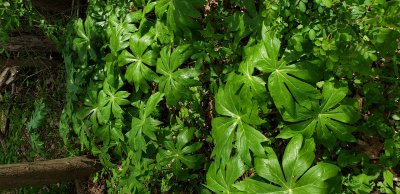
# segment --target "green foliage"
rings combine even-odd
[[[147,34],[141,37],[137,34],[135,34],[130,37],[130,42],[129,47],[133,54],[125,50],[118,56],[118,63],[120,67],[129,63],[125,75],[126,79],[130,82],[134,83],[137,92],[141,88],[144,92],[148,92],[148,86],[146,81],[152,81],[156,80],[158,76],[150,69],[146,65],[155,66],[156,57],[155,53],[151,50],[146,50],[149,45],[150,47],[152,37]]]
[[[212,120],[212,135],[216,145],[213,152],[217,159],[220,158],[224,159],[229,157],[231,153],[233,140],[235,143],[235,147],[237,148],[237,152],[246,163],[251,163],[250,149],[255,155],[263,155],[263,149],[261,143],[268,139],[259,131],[252,126],[261,125],[264,121],[258,116],[257,107],[252,102],[251,96],[243,93],[238,95],[236,94],[240,86],[238,82],[227,82],[227,83],[223,89],[221,86],[216,96],[216,112],[225,117],[217,117]]]
[[[8,33],[16,28],[20,26],[21,22],[20,20],[26,13],[30,11],[29,7],[25,6],[23,2],[23,0],[16,0],[6,1],[2,0],[1,2],[0,0],[0,24],[1,22],[0,31],[0,54],[4,53],[5,51],[4,47],[9,43],[10,39],[9,35]]]
[[[35,102],[35,109],[30,119],[27,123],[27,128],[28,134],[30,134],[31,145],[34,150],[38,152],[40,152],[44,151],[43,142],[40,141],[38,133],[33,130],[37,130],[43,123],[46,115],[48,111],[43,101],[43,99],[40,100]]]
[[[215,162],[211,164],[208,170],[206,178],[207,182],[207,187],[211,190],[217,193],[222,193],[239,192],[234,186],[235,181],[242,176],[246,170],[245,166],[238,155],[228,160],[223,161],[219,164]]]
[[[398,51],[399,27],[397,10],[400,6],[399,1],[306,1],[212,1],[144,0],[122,1],[90,1],[85,21],[76,18],[66,29],[63,51],[67,74],[67,101],[60,123],[60,131],[66,145],[77,140],[82,148],[73,150],[76,154],[90,152],[98,157],[104,166],[103,175],[109,192],[134,193],[182,192],[187,193],[213,192],[295,193],[388,192],[396,192],[396,186],[390,182],[389,172],[398,173],[399,157],[399,90]],[[371,136],[378,138],[379,145],[366,147],[360,143]],[[372,150],[378,152],[374,159],[368,152]],[[340,187],[341,175],[344,187]]]
[[[165,47],[161,50],[160,57],[157,61],[157,73],[160,73],[162,75],[159,79],[159,90],[165,93],[168,106],[173,106],[183,99],[187,98],[192,94],[189,89],[189,87],[197,86],[197,81],[192,79],[197,76],[197,72],[192,69],[181,69],[177,70],[190,56],[192,53],[190,49],[190,45],[179,45],[171,54],[170,48]]]
[[[269,193],[327,193],[331,186],[325,181],[337,175],[339,168],[331,164],[322,162],[312,167],[311,166],[315,156],[315,145],[312,139],[306,139],[303,145],[303,140],[302,136],[296,136],[291,139],[286,148],[282,160],[282,166],[281,166],[275,153],[271,148],[266,149],[267,154],[266,158],[256,158],[254,164],[257,175],[271,182],[268,183],[248,178],[236,185],[239,190],[251,193],[263,193],[267,191]]]
[[[216,192],[237,192],[241,191],[245,193],[325,193],[330,189],[327,180],[336,176],[339,170],[339,168],[332,164],[322,162],[312,167],[311,166],[315,157],[315,144],[312,139],[306,139],[303,144],[303,137],[299,135],[292,138],[285,150],[282,161],[282,167],[275,152],[269,147],[265,147],[266,155],[255,158],[254,165],[256,175],[246,178],[242,181],[235,183],[246,171],[246,167],[238,155],[224,162],[223,160],[218,167],[218,162],[212,163],[207,174],[207,187]],[[266,180],[259,179],[255,177],[260,177]]]
[[[202,143],[198,142],[188,145],[187,144],[193,139],[195,130],[194,128],[185,128],[180,132],[176,138],[176,143],[170,140],[164,141],[164,145],[166,150],[162,149],[159,150],[156,157],[158,163],[165,168],[171,168],[174,175],[182,179],[184,178],[181,171],[183,170],[182,164],[184,164],[186,168],[191,169],[199,169],[200,165],[199,165],[202,161],[202,156],[198,154],[194,154],[202,147]]]
[[[106,81],[105,81],[103,86],[103,90],[100,91],[98,97],[100,108],[103,112],[103,116],[101,120],[100,121],[99,119],[100,123],[109,121],[110,115],[112,111],[114,117],[118,119],[124,118],[123,117],[123,111],[121,108],[122,105],[126,105],[129,104],[129,101],[125,99],[130,95],[127,91],[116,91],[120,88],[114,88]]]
[[[361,174],[357,176],[353,176],[348,186],[352,189],[351,190],[357,193],[370,193],[375,185],[372,181],[378,177],[374,176],[369,176],[365,174]]]
[[[156,3],[155,10],[156,17],[159,19],[166,17],[166,22],[169,28],[173,31],[178,35],[188,36],[190,37],[192,33],[191,29],[195,28],[199,28],[201,26],[194,20],[201,18],[200,10],[196,9],[204,5],[204,0],[188,0],[183,2],[175,0],[161,0]]]
[[[95,54],[91,48],[91,35],[92,31],[91,27],[93,24],[93,22],[90,17],[86,19],[84,23],[81,19],[79,19],[74,23],[77,35],[77,37],[73,39],[73,49],[77,51],[79,58],[83,61],[87,61],[86,57],[88,56],[88,52],[90,53],[91,57],[96,58]]]
[[[134,117],[132,120],[132,127],[130,131],[126,134],[128,138],[129,145],[130,145],[137,151],[141,151],[146,152],[146,146],[147,148],[146,141],[144,135],[150,139],[156,141],[156,137],[155,132],[160,129],[158,126],[163,123],[151,117],[151,114],[154,112],[157,105],[163,98],[163,94],[159,93],[155,93],[149,98],[146,104],[142,102],[136,105],[139,109],[139,118]]]
[[[33,113],[32,114],[31,118],[28,122],[27,124],[28,126],[28,130],[34,130],[40,127],[41,123],[42,124],[47,112],[45,105],[43,101],[43,99],[40,100],[35,102],[35,109]]]
[[[400,188],[398,187],[394,187],[393,180],[393,173],[388,170],[387,170],[383,172],[383,181],[378,183],[378,186],[381,188],[379,189],[381,193],[398,193],[400,190]]]
[[[287,129],[282,132],[278,137],[290,137],[297,132],[303,133],[306,137],[310,137],[315,132],[317,139],[325,146],[330,149],[332,149],[336,142],[336,138],[342,141],[352,142],[356,141],[354,136],[350,134],[356,129],[348,124],[354,124],[359,118],[356,107],[351,104],[339,104],[345,97],[348,91],[347,87],[340,86],[340,84],[335,84],[327,81],[323,86],[322,94],[323,98],[321,103],[313,104],[311,109],[299,108],[300,109],[295,117],[290,116],[289,114],[283,115],[284,120],[291,122],[296,122],[296,124],[289,125]]]
[[[256,64],[255,66],[260,70],[267,73],[271,73],[268,79],[268,88],[275,104],[281,113],[287,112],[291,115],[294,115],[296,110],[296,102],[307,108],[311,108],[312,101],[320,98],[320,95],[315,87],[302,80],[309,81],[318,80],[318,76],[315,71],[309,71],[304,67],[307,63],[304,64],[300,63],[293,64],[293,61],[290,56],[279,56],[281,46],[280,41],[276,38],[274,33],[270,32],[263,32],[263,41],[258,45],[253,48],[249,57]]]

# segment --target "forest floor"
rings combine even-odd
[[[66,83],[65,70],[63,59],[55,44],[37,27],[31,27],[27,21],[22,21],[21,27],[12,31],[10,35],[10,44],[6,46],[7,56],[0,56],[0,144],[0,164],[20,163],[53,159],[66,157],[70,155],[69,151],[64,145],[59,133],[59,122],[61,114],[65,104]],[[69,182],[70,183],[57,184],[40,187],[24,188],[6,192],[7,193],[47,193],[51,192],[62,193],[102,193],[99,189],[93,185],[89,185],[91,181],[81,183]],[[47,4],[43,1],[37,1],[34,5],[44,18],[58,22],[66,22],[70,16],[65,14],[72,11],[68,9],[71,5],[60,8],[59,4]],[[85,189],[77,189],[76,184]],[[37,122],[37,127],[30,127]],[[57,9],[63,9],[66,11],[63,12]]]

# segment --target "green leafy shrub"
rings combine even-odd
[[[287,1],[178,1],[174,0],[148,1],[121,1],[90,1],[86,20],[77,19],[67,27],[63,48],[67,77],[67,101],[60,124],[60,132],[66,145],[76,153],[89,151],[98,157],[104,166],[102,179],[106,179],[108,192],[135,193],[182,192],[192,193],[213,192],[328,193],[347,192],[369,192],[380,189],[386,192],[397,189],[390,182],[386,170],[398,167],[398,138],[384,134],[397,134],[399,129],[393,119],[380,118],[381,124],[371,123],[375,113],[389,114],[399,111],[398,100],[393,89],[382,91],[390,95],[385,99],[373,85],[395,89],[399,81],[397,53],[400,46],[393,43],[399,39],[399,25],[395,11],[400,5],[398,1],[298,1],[294,3]],[[386,145],[394,148],[381,153],[382,167],[369,162],[369,157],[343,162],[359,149],[359,141],[371,134],[384,139]],[[385,178],[379,188],[375,186],[382,172]],[[81,148],[77,149],[70,145],[71,140],[79,141]],[[384,132],[374,128],[387,125]],[[344,188],[340,186],[341,175]],[[385,103],[381,108],[375,105]],[[289,140],[288,146],[281,146]]]

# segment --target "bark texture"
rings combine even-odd
[[[86,156],[79,156],[77,157],[73,157],[43,161],[27,163],[14,164],[0,165],[0,190],[24,187],[29,186],[37,186],[61,182],[84,178],[97,171],[102,167],[99,162]]]

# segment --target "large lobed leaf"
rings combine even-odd
[[[183,169],[182,162],[188,169],[195,169],[199,167],[199,163],[201,163],[203,157],[199,154],[194,154],[202,147],[202,143],[198,142],[191,144],[188,143],[194,138],[195,128],[185,128],[178,134],[177,139],[175,144],[173,141],[164,141],[164,145],[166,149],[159,149],[156,158],[158,163],[167,168],[171,168],[177,177]]]
[[[315,145],[313,139],[306,139],[303,144],[303,138],[300,134],[291,139],[285,150],[282,161],[282,165],[280,165],[278,158],[272,148],[266,148],[268,155],[262,158],[259,157],[255,159],[255,166],[256,174],[266,180],[254,179],[250,177],[234,185],[239,190],[248,193],[275,193],[306,194],[312,193],[315,194],[326,193],[329,185],[325,180],[335,177],[340,169],[333,164],[323,163],[322,162],[312,167],[311,166],[314,160]]]
[[[281,45],[280,41],[273,32],[264,30],[263,37],[261,42],[256,46],[249,48],[250,51],[247,57],[251,59],[255,65],[255,67],[262,71],[270,74],[268,81],[268,88],[271,95],[276,106],[281,113],[287,112],[292,115],[295,115],[296,111],[296,104],[310,108],[313,101],[322,97],[318,91],[311,83],[316,81],[321,76],[315,73],[315,66],[313,71],[311,71],[308,63],[291,61],[288,56],[284,55],[280,57],[279,53]]]
[[[131,51],[123,50],[118,57],[118,62],[119,66],[123,66],[128,64],[125,74],[125,78],[131,83],[135,84],[135,90],[137,91],[140,89],[147,94],[149,87],[146,81],[156,81],[158,77],[156,73],[147,66],[154,66],[156,62],[157,56],[156,52],[148,48],[152,42],[152,36],[149,34],[140,37],[138,33],[131,35],[129,47]]]
[[[158,1],[155,7],[155,13],[158,19],[162,19],[166,12],[166,22],[169,28],[177,34],[191,37],[191,29],[195,29],[200,27],[199,23],[195,20],[201,18],[201,14],[198,8],[200,8],[204,5],[205,1],[203,0],[187,0],[183,1],[177,0],[162,0]]]
[[[125,134],[128,138],[129,145],[133,146],[135,151],[141,151],[146,152],[147,148],[147,144],[146,141],[145,136],[152,140],[157,140],[155,133],[160,128],[158,127],[162,122],[155,119],[150,115],[155,111],[157,104],[163,99],[164,94],[158,92],[151,95],[146,103],[142,102],[138,102],[139,112],[139,117],[132,117],[132,124],[131,129]]]
[[[321,142],[325,146],[331,150],[335,144],[336,139],[349,142],[354,142],[356,138],[350,134],[356,129],[350,125],[355,123],[360,117],[355,106],[351,104],[341,103],[346,95],[348,90],[347,87],[340,85],[336,85],[331,82],[326,82],[323,86],[322,96],[323,96],[322,102],[317,102],[310,110],[301,106],[295,118],[288,114],[283,114],[284,120],[295,123],[288,126],[278,137],[287,138],[294,136],[296,134],[301,133],[310,138],[315,132],[317,140]]]
[[[252,126],[261,125],[264,121],[258,116],[257,105],[251,100],[252,96],[247,94],[237,94],[237,91],[240,89],[241,83],[233,80],[227,82],[224,88],[220,88],[216,96],[216,111],[223,117],[218,117],[212,120],[212,134],[215,144],[213,155],[223,158],[228,158],[231,152],[234,139],[235,139],[235,145],[240,156],[246,163],[250,163],[251,159],[249,150],[251,150],[254,154],[259,155],[263,154],[262,142],[267,141],[267,138],[259,131]]]
[[[237,155],[225,161],[218,161],[211,164],[206,176],[207,188],[217,193],[230,193],[239,192],[234,186],[235,181],[244,174],[246,169],[244,164],[238,155]]]
[[[266,84],[263,79],[257,76],[253,75],[254,73],[254,68],[255,70],[254,64],[248,61],[245,61],[240,64],[239,68],[239,72],[242,73],[241,75],[233,74],[232,79],[237,81],[243,83],[243,88],[242,86],[241,92],[248,94],[252,93],[254,96],[254,98],[261,99],[266,97],[267,93],[265,85]]]
[[[196,77],[198,73],[196,70],[187,68],[181,69],[177,69],[191,56],[192,52],[189,45],[180,45],[171,53],[171,47],[165,47],[161,50],[160,57],[157,62],[157,73],[163,74],[159,79],[159,90],[165,93],[167,102],[167,104],[171,106],[176,105],[177,102],[190,96],[191,94],[189,88],[198,84],[198,81],[194,80],[193,77]]]

